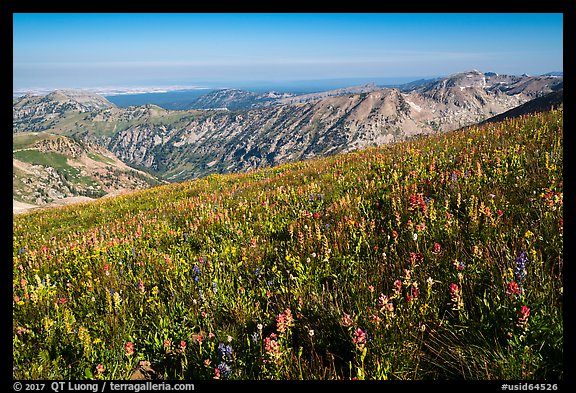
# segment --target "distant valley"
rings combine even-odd
[[[562,101],[563,77],[554,75],[538,76],[515,76],[481,72],[474,70],[436,79],[415,81],[395,88],[384,88],[371,84],[307,94],[273,92],[259,93],[234,89],[210,90],[187,103],[190,109],[170,110],[150,104],[120,108],[100,95],[70,91],[57,91],[44,96],[27,95],[13,99],[14,177],[13,194],[16,201],[40,205],[75,196],[100,196],[121,189],[138,189],[163,181],[182,181],[212,174],[243,171],[400,141],[417,136],[447,131],[484,121],[537,99],[544,102],[547,95]],[[31,162],[32,150],[44,153],[65,155],[57,159],[66,166],[75,161],[75,170],[66,169],[82,182],[68,185],[62,167],[52,166],[53,162]],[[102,177],[113,177],[114,170],[123,173],[114,184],[102,182]],[[64,152],[55,150],[57,146],[67,146]],[[109,175],[89,169],[98,167]],[[73,154],[74,149],[83,149],[84,153]],[[93,157],[108,157],[99,160]]]

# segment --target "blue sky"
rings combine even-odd
[[[322,13],[316,14],[203,14],[24,14],[13,14],[13,75],[14,89],[39,88],[80,88],[110,86],[164,85],[174,84],[203,85],[218,82],[224,83],[265,81],[276,82],[325,79],[426,77],[440,76],[471,69],[509,74],[526,74],[536,75],[552,71],[563,71],[563,15],[530,13],[514,14],[475,13],[465,14],[399,14]]]

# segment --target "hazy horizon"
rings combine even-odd
[[[335,78],[301,80],[273,81],[242,81],[225,83],[214,81],[209,81],[201,85],[189,84],[184,83],[171,85],[162,85],[151,82],[150,84],[82,87],[72,86],[35,87],[13,90],[14,97],[28,93],[45,94],[57,90],[81,90],[93,92],[106,96],[163,93],[178,91],[232,89],[243,89],[258,92],[264,92],[273,90],[287,92],[309,92],[340,88],[372,83],[381,86],[393,86],[407,83],[422,79],[431,79],[443,76],[441,75],[433,75],[429,76],[397,77]]]
[[[362,80],[379,84],[377,79],[402,80],[406,82],[424,77],[444,76],[473,69],[513,75],[527,74],[534,75],[563,70],[563,13],[538,13],[515,14],[484,13],[416,14],[359,13],[293,14],[163,14],[50,14],[14,13],[13,20],[13,91],[69,88],[82,89],[180,85],[213,88],[227,87],[287,85],[309,81]]]

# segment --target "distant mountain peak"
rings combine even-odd
[[[471,70],[460,72],[454,73],[449,75],[444,79],[450,79],[454,78],[465,77],[470,75],[472,76],[476,75],[479,76],[484,75],[483,73],[476,69],[471,69]]]
[[[81,90],[56,90],[45,96],[45,99],[59,102],[72,101],[76,102],[89,108],[90,109],[101,109],[114,107],[116,106],[101,95],[89,91]]]

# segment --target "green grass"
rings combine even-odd
[[[28,202],[18,194],[22,193],[26,194],[26,190],[30,187],[21,180],[29,174],[14,166],[13,167],[13,199],[22,202]]]
[[[112,159],[108,157],[106,157],[100,154],[94,153],[88,153],[87,156],[93,160],[107,164],[114,165],[115,163],[116,162]]]
[[[13,217],[13,378],[18,379],[127,379],[140,360],[147,360],[162,379],[420,379],[563,380],[563,110],[545,113],[322,159],[296,163],[243,174],[215,175],[194,181],[168,185],[77,206],[33,212]]]
[[[93,187],[94,190],[91,196],[100,197],[106,194],[100,188],[100,184],[90,177],[81,175],[80,170],[68,164],[67,161],[68,157],[62,154],[53,152],[43,152],[36,150],[21,150],[13,153],[14,158],[30,164],[47,166],[51,167],[64,176],[69,185],[82,188]],[[12,186],[22,188],[23,184],[17,180]],[[81,194],[84,195],[87,191],[82,191]],[[104,157],[97,155],[104,159]]]
[[[57,136],[43,132],[37,133],[21,133],[13,134],[13,150],[17,150],[29,147],[37,142],[41,140],[54,138]]]
[[[35,165],[40,165],[49,166],[60,169],[75,169],[67,164],[67,156],[59,153],[51,152],[41,152],[37,150],[23,150],[21,151],[17,151],[13,153],[13,157],[21,161],[29,163]]]

